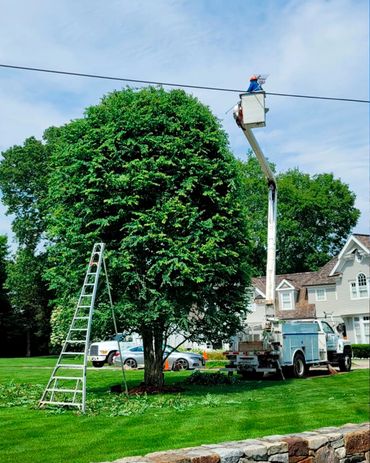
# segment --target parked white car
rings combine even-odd
[[[205,361],[202,355],[194,352],[181,352],[174,349],[168,357],[168,368],[175,371],[182,370],[186,370],[204,367]],[[144,368],[144,351],[142,346],[134,346],[122,351],[123,363],[124,366],[130,368]],[[122,366],[122,360],[120,354],[117,352],[113,359],[113,365]],[[165,355],[173,349],[170,347],[166,347]]]
[[[141,343],[140,338],[122,333],[118,333],[117,335],[113,335],[110,340],[92,343],[90,346],[88,360],[92,362],[93,366],[98,368],[102,367],[106,363],[112,366],[114,356],[118,351],[118,340],[120,344],[121,352],[129,348],[137,345]]]

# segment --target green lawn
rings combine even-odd
[[[107,461],[130,455],[143,454],[153,451],[269,435],[303,431],[329,425],[338,425],[350,422],[363,422],[368,420],[369,370],[360,370],[338,375],[284,381],[266,379],[262,381],[239,381],[231,385],[207,386],[185,385],[185,392],[178,394],[126,399],[122,396],[109,393],[110,386],[120,382],[122,371],[104,368],[88,371],[88,393],[89,413],[84,416],[72,411],[57,412],[36,409],[37,400],[49,377],[55,361],[54,356],[29,359],[0,359],[0,463],[83,463]],[[166,384],[181,384],[190,372],[167,372]],[[129,371],[127,375],[130,387],[138,384],[143,378],[143,371]]]

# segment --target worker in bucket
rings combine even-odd
[[[247,90],[247,93],[249,93],[263,91],[263,90],[258,80],[260,76],[258,75],[252,75],[250,78],[250,84]]]

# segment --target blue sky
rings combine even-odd
[[[257,2],[250,0],[111,0],[107,2],[91,0],[48,2],[44,0],[3,2],[0,20],[0,62],[5,64],[45,68],[139,79],[242,89],[247,87],[250,73],[268,73],[269,77],[264,87],[267,92],[290,93],[361,99],[369,100],[369,27],[368,0],[268,0]],[[268,158],[275,163],[279,171],[295,167],[311,174],[331,171],[357,194],[357,206],[362,213],[356,232],[369,234],[369,104],[321,101],[269,96],[266,101],[269,108],[266,129],[255,129],[255,135]],[[0,151],[23,142],[25,138],[33,135],[39,138],[47,127],[62,124],[82,115],[85,107],[97,103],[103,94],[122,87],[122,83],[11,70],[0,68]],[[229,137],[231,147],[236,156],[244,159],[248,148],[246,140],[227,111],[237,101],[237,94],[190,90],[220,118]],[[10,233],[10,218],[5,216],[5,208],[1,206],[0,233]]]

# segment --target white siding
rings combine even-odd
[[[359,273],[364,273],[369,282],[369,267],[370,261],[369,257],[364,257],[360,263],[354,258],[345,261],[341,270],[342,274],[342,278],[337,283],[338,304],[337,307],[338,315],[360,315],[369,312],[369,297],[366,298],[356,299],[351,298],[351,288],[350,283],[356,281],[357,277]]]
[[[315,304],[316,308],[316,313],[317,317],[325,317],[325,313],[330,314],[333,312],[337,312],[338,304],[335,285],[319,285],[321,286],[309,287],[308,290],[308,300],[309,304]],[[316,289],[322,289],[323,287],[326,291],[326,300],[318,301],[316,297]]]

